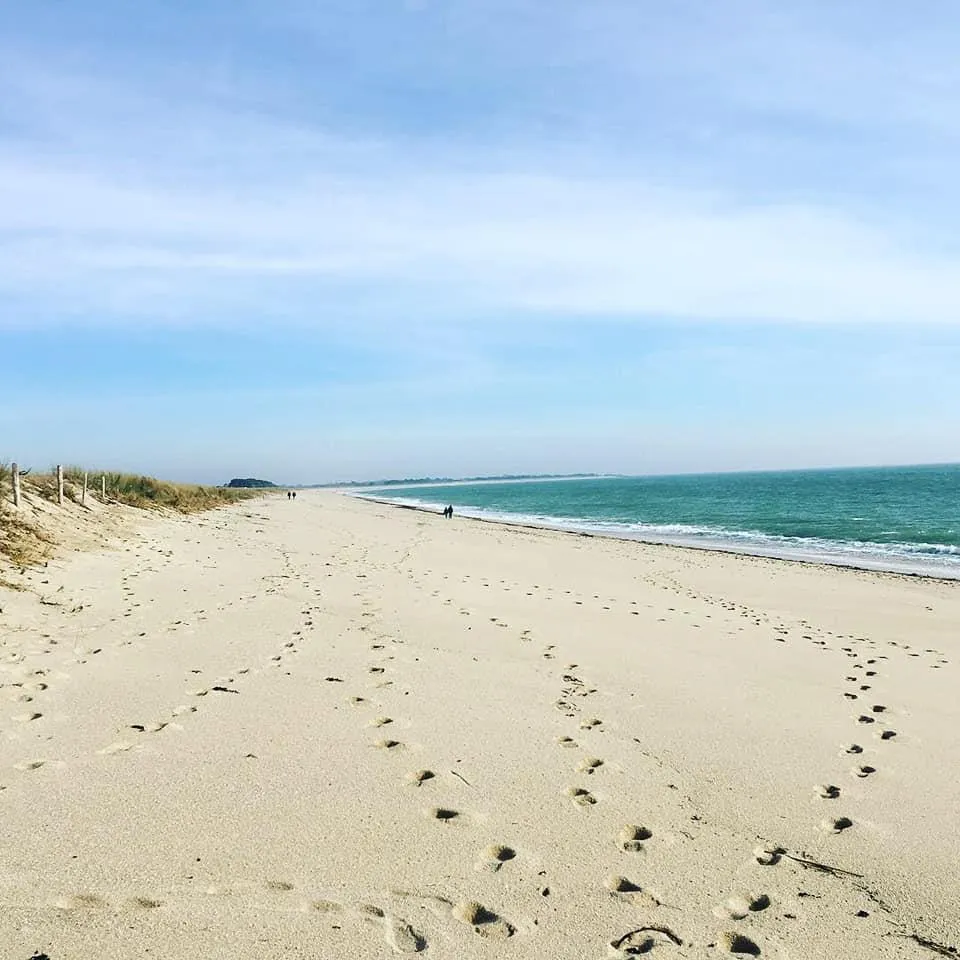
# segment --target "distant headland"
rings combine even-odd
[[[225,485],[228,488],[274,488],[277,486],[274,482],[253,478],[235,478]]]

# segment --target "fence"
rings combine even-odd
[[[27,474],[22,474],[18,464],[14,462],[10,467],[13,504],[15,508],[19,509],[23,501],[23,494],[21,478]],[[54,476],[56,500],[59,505],[63,505],[65,501],[65,479],[63,466],[58,464],[55,468]],[[81,487],[80,504],[86,505],[89,486],[89,473],[85,470],[82,475],[82,483],[78,482]],[[101,500],[107,503],[107,480],[104,473],[101,477]]]

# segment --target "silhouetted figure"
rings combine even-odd
[[[292,498],[295,500],[297,496],[297,492],[293,490],[292,494]]]
[[[448,505],[443,512],[444,518],[448,519],[452,518],[453,514],[453,509],[452,505]]]
[[[291,498],[291,491],[287,491],[287,494],[286,494],[289,501]]]

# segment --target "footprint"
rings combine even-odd
[[[474,868],[478,871],[499,872],[504,865],[516,857],[516,851],[509,846],[493,844],[483,850],[480,859]]]
[[[732,931],[728,931],[721,934],[718,940],[718,946],[721,950],[731,954],[737,955],[760,956],[761,952],[759,946],[746,936]]]
[[[819,796],[824,799],[837,799],[840,795],[840,788],[834,785],[820,785],[817,790]]]
[[[127,908],[139,910],[155,909],[162,906],[162,902],[158,900],[146,897],[138,896],[128,899],[124,904]]]
[[[576,748],[578,745],[576,741],[567,736],[561,736],[556,739],[557,744],[565,748]]]
[[[371,905],[361,904],[357,911],[364,920],[382,924],[385,942],[397,953],[413,953],[420,952],[428,947],[426,939],[405,920],[388,915],[381,908]],[[318,904],[331,905],[336,912],[341,909],[339,904],[328,901],[319,901]],[[317,910],[317,904],[312,904],[312,908]]]
[[[640,892],[642,888],[625,877],[619,876],[610,876],[605,881],[604,885],[610,892],[615,893],[623,894]]]
[[[627,878],[622,876],[613,875],[606,878],[603,886],[616,898],[639,907],[660,907],[664,905],[662,901],[649,890],[645,890],[639,885]]]
[[[896,731],[890,730],[884,730],[880,735],[880,739],[885,740],[889,740],[897,736]]]
[[[382,739],[374,743],[375,747],[380,749],[393,750],[403,746],[401,742],[390,739]]]
[[[99,909],[107,907],[108,903],[102,898],[94,894],[82,893],[77,894],[68,895],[57,898],[54,902],[54,906],[62,910]]]
[[[589,757],[584,759],[577,765],[577,771],[588,774],[592,774],[601,767],[603,766],[604,761],[598,758]]]
[[[773,866],[779,863],[782,856],[785,851],[779,847],[771,847],[759,846],[754,848],[753,855],[758,864],[766,866]]]
[[[741,920],[753,913],[761,912],[770,907],[771,903],[770,897],[765,894],[747,894],[730,897],[724,904],[713,911],[714,915],[721,919]]]
[[[494,912],[476,901],[461,901],[452,908],[452,915],[458,920],[472,927],[475,933],[481,936],[493,939],[505,939],[511,937],[515,931],[514,927]]]
[[[651,839],[654,833],[646,827],[639,825],[627,825],[620,830],[619,839],[619,843],[622,849],[627,852],[639,852],[644,849],[643,845],[644,841]]]
[[[859,754],[863,752],[863,747],[857,744],[852,744],[847,747],[845,752],[848,754]]]
[[[577,806],[586,807],[596,804],[597,800],[590,792],[583,788],[577,787],[569,787],[565,792]]]
[[[601,725],[602,721],[597,718],[591,718],[587,719],[583,719],[579,725],[580,729],[587,730]]]
[[[424,951],[428,945],[424,936],[405,920],[388,916],[384,918],[385,938],[386,943],[397,953],[414,953]]]
[[[828,832],[838,834],[852,827],[853,821],[846,817],[840,817],[835,819],[826,819],[822,821],[821,826]]]
[[[392,718],[386,717],[381,716],[371,720],[369,725],[375,727],[380,727],[388,725],[394,722],[393,721]]]
[[[876,768],[868,765],[862,765],[854,771],[856,775],[861,778],[865,778],[876,772]]]
[[[132,749],[135,744],[125,741],[119,741],[109,745],[96,752],[101,755],[112,755],[128,751]]]
[[[406,780],[419,786],[425,782],[435,778],[435,775],[433,771],[426,769],[409,772],[405,776]]]
[[[302,912],[335,913],[342,912],[344,908],[341,904],[334,901],[321,899],[320,900],[304,902],[300,908]]]
[[[450,808],[440,807],[425,808],[424,813],[428,818],[438,820],[442,822],[449,822],[460,817],[459,811]]]

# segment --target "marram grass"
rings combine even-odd
[[[88,478],[87,501],[102,501],[101,478],[106,480],[106,503],[118,503],[141,509],[171,510],[186,514],[222,506],[264,495],[263,489],[228,488],[167,482],[146,476],[98,470],[86,470],[78,465],[64,466],[64,498],[74,503],[81,501],[85,471]],[[50,541],[25,512],[17,513],[13,510],[10,465],[0,461],[0,554],[19,565],[30,563],[49,553]],[[21,476],[21,488],[25,504],[29,504],[30,497],[40,497],[52,502],[58,500],[55,468],[48,473],[25,472]]]

